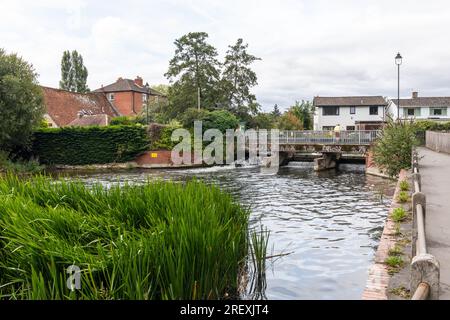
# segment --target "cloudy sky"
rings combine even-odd
[[[260,83],[254,90],[265,111],[271,109],[275,103],[284,108],[296,100],[311,100],[314,96],[351,95],[396,95],[396,69],[394,57],[398,50],[403,55],[401,96],[409,96],[412,89],[419,90],[420,96],[450,95],[450,2],[446,0],[373,1],[369,0],[287,0],[283,1],[211,0],[153,0],[103,1],[73,0],[69,1],[53,0],[0,0],[0,46],[10,52],[16,52],[35,66],[42,85],[57,87],[60,76],[60,61],[63,51],[76,49],[82,54],[89,72],[88,84],[92,90],[113,82],[120,76],[130,78],[140,75],[150,84],[168,83],[164,76],[174,51],[173,41],[184,34],[193,31],[206,31],[210,37],[210,43],[216,47],[222,58],[228,46],[241,37],[248,43],[250,52],[263,59],[253,64]]]

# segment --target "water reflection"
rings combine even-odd
[[[109,172],[92,174],[80,172],[77,177],[88,184],[99,182],[108,185],[115,183],[144,183],[149,178],[156,178],[180,181],[194,177],[219,185],[237,197],[238,201],[251,207],[252,211],[250,223],[254,227],[262,226],[271,232],[268,247],[269,254],[277,257],[268,260],[265,284],[265,296],[269,299],[360,299],[367,276],[367,270],[372,260],[389,206],[393,185],[390,181],[364,174],[364,167],[359,165],[341,165],[339,172],[334,170],[316,173],[312,169],[312,163],[293,163],[287,167],[281,168],[278,174],[273,176],[261,175],[258,168],[243,168],[221,167],[183,170],[161,170]],[[291,253],[281,257],[282,253]]]

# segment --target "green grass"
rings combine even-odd
[[[404,264],[404,262],[401,256],[399,255],[389,255],[385,260],[385,264],[387,265],[389,270],[387,271],[391,274],[398,272],[403,266]]]
[[[267,241],[267,235],[262,233],[249,234],[248,229],[249,210],[240,206],[227,194],[215,187],[196,181],[183,183],[163,182],[149,182],[142,186],[113,186],[107,189],[98,184],[88,189],[81,182],[53,181],[44,177],[35,177],[25,180],[9,174],[0,179],[0,298],[13,299],[220,299],[226,297],[236,297],[242,272],[253,263],[258,275],[264,272]],[[73,264],[81,267],[81,290],[70,291],[66,286],[66,268]]]
[[[395,247],[390,248],[388,254],[390,256],[400,256],[403,252],[402,248],[401,248],[397,246],[393,246]]]
[[[401,180],[403,181],[400,181],[400,190],[403,191],[409,191],[410,187],[409,183],[405,180]]]
[[[408,192],[404,191],[400,191],[398,195],[398,201],[401,203],[405,203],[409,201],[409,196]]]
[[[401,207],[394,209],[391,215],[392,220],[395,222],[399,222],[405,220],[407,216],[407,213],[405,209]]]

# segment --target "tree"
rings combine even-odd
[[[71,52],[65,50],[61,61],[61,75],[60,88],[66,90],[74,92],[85,93],[90,91],[87,85],[88,70],[84,65],[82,56],[75,50]]]
[[[198,107],[209,109],[214,109],[219,102],[218,85],[220,74],[220,62],[216,59],[217,53],[215,48],[206,42],[208,34],[204,32],[191,32],[174,41],[176,48],[174,57],[169,61],[169,69],[165,75],[169,80],[172,85],[169,90],[169,100],[170,102],[169,111],[173,117],[182,112],[187,108]]]
[[[296,101],[294,106],[291,106],[289,110],[299,119],[302,124],[302,127],[306,130],[312,130],[313,128],[313,106],[311,102],[302,100],[302,102]]]
[[[276,125],[276,121],[275,116],[271,113],[265,113],[261,112],[256,115],[253,118],[251,122],[251,127],[259,129],[271,129],[275,127]]]
[[[224,91],[229,110],[236,114],[245,113],[249,113],[256,114],[260,106],[257,104],[255,95],[251,93],[250,89],[257,85],[257,77],[255,72],[249,67],[253,62],[261,59],[252,55],[247,52],[248,44],[243,44],[243,40],[239,38],[234,45],[230,46],[225,57],[222,81],[222,87]]]
[[[37,74],[32,65],[23,60],[15,54],[6,54],[4,50],[0,48],[0,149],[7,152],[19,152],[28,147],[32,134],[34,128],[39,126],[44,112],[44,107],[42,91],[37,81]]]
[[[276,105],[275,103],[274,108],[272,112],[272,115],[277,118],[281,116],[281,113],[277,104]]]
[[[278,128],[281,130],[303,130],[303,125],[299,118],[291,111],[286,111],[280,118],[278,124]]]

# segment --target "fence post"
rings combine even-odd
[[[433,255],[429,254],[422,254],[412,258],[411,269],[410,291],[415,292],[418,287],[422,282],[426,283],[430,286],[430,290],[428,299],[433,300],[439,300],[439,294],[440,268],[439,263]]]

